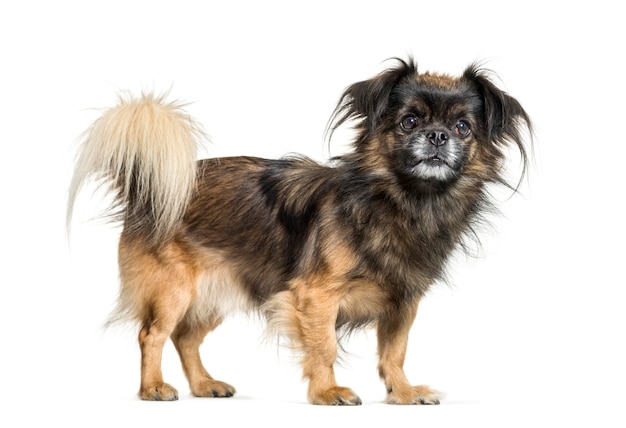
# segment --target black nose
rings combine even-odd
[[[444,131],[432,131],[427,134],[427,137],[430,143],[436,146],[441,146],[445,144],[448,139],[448,134]]]

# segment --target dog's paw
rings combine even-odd
[[[392,386],[388,391],[386,402],[390,404],[403,404],[426,405],[436,405],[440,404],[440,400],[444,398],[444,394],[438,391],[431,389],[426,386],[408,386],[410,387],[394,389]]]
[[[155,385],[140,389],[139,396],[142,400],[155,401],[173,401],[178,400],[178,394],[177,390],[170,385],[166,383],[163,383]]]
[[[361,405],[362,403],[361,399],[351,389],[337,386],[323,391],[314,392],[310,392],[309,397],[310,403],[317,405]]]
[[[212,379],[205,379],[197,384],[191,387],[192,394],[197,397],[232,397],[236,392],[234,387],[224,382],[219,381]]]

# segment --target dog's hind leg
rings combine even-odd
[[[139,395],[143,400],[169,401],[178,399],[178,394],[175,388],[164,382],[161,369],[161,361],[164,344],[173,332],[190,305],[192,297],[191,293],[170,292],[161,294],[161,300],[152,304],[149,311],[151,315],[144,323],[139,334],[139,342],[141,350],[141,385]],[[161,284],[163,288],[170,289],[171,282]],[[178,290],[183,287],[171,287]]]
[[[216,318],[201,324],[184,320],[178,325],[172,335],[172,339],[179,354],[185,375],[188,379],[191,390],[194,395],[198,397],[230,397],[234,395],[236,391],[234,387],[226,383],[213,379],[206,370],[203,365],[200,357],[199,348],[203,341],[204,337],[221,323],[221,318]]]
[[[139,394],[140,398],[144,400],[163,401],[170,401],[178,399],[178,393],[176,389],[163,381],[163,377],[161,369],[161,363],[163,347],[169,335],[170,326],[161,321],[151,323],[142,327],[139,334],[139,341],[141,352],[141,384]]]
[[[156,249],[148,250],[143,241],[130,238],[122,233],[119,250],[120,274],[121,279],[120,310],[123,315],[137,319],[141,326],[138,338],[141,352],[141,381],[139,395],[143,400],[168,401],[179,399],[175,388],[164,382],[161,368],[162,354],[164,345],[186,314],[193,302],[198,274],[192,259],[181,245],[174,242],[167,243]]]

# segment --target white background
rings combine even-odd
[[[0,293],[0,425],[161,426],[241,426],[252,423],[267,426],[472,426],[625,426],[625,314],[624,243],[625,88],[624,27],[618,2],[392,1],[266,2],[110,1],[5,1],[0,7],[0,99],[2,270]],[[64,220],[67,189],[78,135],[99,115],[95,108],[112,105],[119,90],[169,89],[176,98],[195,102],[188,110],[205,125],[214,143],[207,155],[246,154],[275,158],[294,151],[325,160],[323,134],[327,119],[344,87],[380,72],[387,57],[414,55],[422,69],[458,74],[473,60],[482,60],[501,77],[501,85],[524,105],[536,124],[536,160],[520,196],[499,192],[503,216],[493,221],[497,234],[485,234],[483,256],[476,259],[461,258],[454,264],[451,284],[436,287],[423,303],[412,333],[406,367],[410,379],[447,392],[447,399],[438,407],[402,407],[383,405],[384,389],[376,374],[375,340],[371,333],[358,334],[349,341],[339,381],[356,389],[365,403],[357,408],[324,408],[307,405],[299,370],[288,350],[261,341],[263,323],[253,317],[230,320],[208,337],[202,350],[211,374],[238,387],[237,397],[217,400],[191,398],[171,343],[165,348],[165,379],[179,388],[181,399],[174,403],[149,403],[138,400],[139,356],[133,329],[102,329],[117,294],[116,240],[120,229],[91,220],[101,205],[85,191],[79,204],[70,247],[65,239]],[[341,142],[335,141],[330,153],[341,152]],[[515,178],[519,166],[513,162],[511,176]]]

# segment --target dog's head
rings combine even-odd
[[[494,85],[487,73],[475,64],[468,67],[460,77],[428,73],[420,74],[414,62],[398,60],[398,65],[383,72],[371,79],[353,84],[343,94],[331,120],[332,131],[348,120],[355,120],[358,133],[355,143],[356,157],[374,168],[391,169],[409,178],[435,183],[451,182],[464,175],[472,175],[484,181],[499,181],[503,162],[503,146],[513,144],[519,148],[525,169],[527,157],[522,138],[524,127],[532,133],[530,119],[519,102]]]

